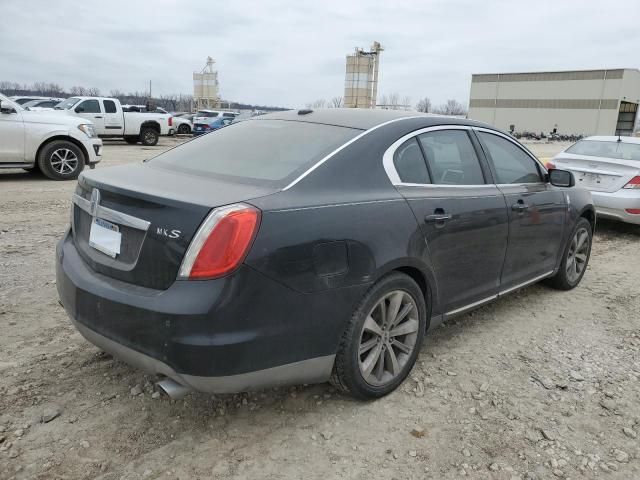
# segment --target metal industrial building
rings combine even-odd
[[[557,133],[593,135],[631,135],[636,120],[640,98],[640,69],[612,69],[608,70],[596,70],[520,73],[472,74],[469,109],[469,118],[485,122],[505,130],[540,132],[547,133],[557,129]]]
[[[345,94],[344,92],[344,106],[348,108],[375,108],[376,104],[380,53],[384,50],[379,42],[374,42],[370,51],[366,52],[359,48],[356,48],[354,54],[346,56]]]

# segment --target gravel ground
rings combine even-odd
[[[603,221],[599,222],[590,265],[582,284],[572,292],[558,292],[538,284],[447,323],[428,336],[409,380],[396,392],[376,402],[360,403],[335,393],[329,385],[288,388],[238,395],[191,394],[177,402],[159,396],[150,377],[98,351],[73,329],[57,299],[54,270],[54,245],[66,227],[73,182],[55,182],[21,171],[0,172],[0,479],[67,479],[318,478],[453,479],[640,478],[640,228]],[[142,160],[179,142],[165,138],[158,147],[147,148],[107,142],[101,167]],[[542,157],[550,157],[563,145],[529,144]]]

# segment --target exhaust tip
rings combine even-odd
[[[183,397],[191,391],[191,389],[169,378],[168,378],[156,383],[159,390],[172,399],[175,400],[179,399]]]

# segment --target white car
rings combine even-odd
[[[58,104],[54,109],[65,111],[71,115],[78,116],[91,120],[94,124],[96,133],[102,138],[124,138],[128,143],[133,144],[140,142],[144,145],[149,146],[157,145],[160,135],[168,135],[173,127],[173,119],[171,115],[164,113],[158,113],[124,112],[118,99],[105,97],[71,97]]]
[[[548,167],[572,171],[574,175],[576,186],[582,187],[591,191],[597,215],[603,217],[640,225],[640,137],[592,136],[579,141],[554,157]]]
[[[192,122],[193,124],[207,121],[207,119],[215,118],[220,116],[234,119],[240,113],[228,111],[216,110],[202,109],[204,110],[198,110],[194,116]]]
[[[47,111],[29,111],[0,94],[0,168],[22,168],[28,170],[38,169],[49,178],[59,180],[76,179],[86,165],[92,167],[102,159],[102,142],[97,136],[92,123],[82,118],[63,115]]]
[[[20,105],[22,105],[28,102],[35,100],[45,100],[49,97],[35,96],[9,96],[8,99]]]
[[[177,134],[191,134],[193,126],[193,123],[189,120],[188,116],[174,116],[173,121],[174,127]]]
[[[31,100],[22,104],[22,107],[28,110],[36,111],[49,110],[54,110],[55,106],[65,100],[61,98],[49,98],[47,99],[41,99]]]

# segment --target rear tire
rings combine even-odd
[[[187,134],[191,133],[191,129],[190,129],[189,125],[185,124],[180,124],[177,131],[178,134]]]
[[[406,275],[398,272],[387,275],[374,284],[365,295],[353,314],[340,341],[333,369],[331,381],[336,388],[359,399],[372,399],[384,396],[396,389],[408,375],[416,361],[426,329],[426,305],[423,293],[415,281]]]
[[[38,157],[38,167],[41,172],[50,179],[59,180],[69,180],[76,179],[85,166],[85,155],[79,147],[70,141],[62,140],[56,140],[45,145],[41,150]]]
[[[159,139],[159,135],[157,131],[152,128],[147,127],[141,129],[140,138],[142,145],[147,146],[154,146],[158,143]]]
[[[129,144],[137,144],[139,141],[139,137],[137,136],[127,136],[123,139]]]
[[[576,287],[580,282],[586,271],[590,257],[592,242],[592,228],[590,222],[582,216],[576,223],[567,246],[563,254],[563,258],[558,271],[555,275],[545,282],[552,287],[561,290],[570,290]]]

